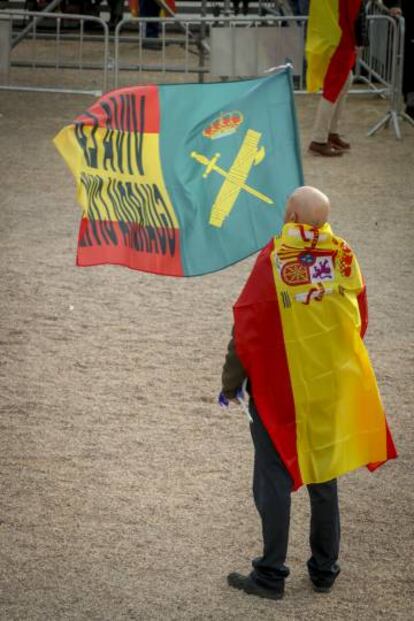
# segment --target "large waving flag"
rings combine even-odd
[[[328,223],[319,229],[290,223],[284,226],[281,235],[274,238],[262,251],[234,308],[236,350],[250,381],[252,395],[263,423],[291,475],[295,490],[304,484],[325,482],[366,464],[371,471],[397,455],[385,416],[374,373],[362,337],[367,325],[365,288],[355,255],[345,241],[334,235]]]
[[[361,0],[311,0],[310,5],[306,44],[307,66],[307,89],[311,92],[315,92],[322,88],[324,97],[330,101],[335,102],[355,61],[355,23],[361,7]]]
[[[56,136],[55,143],[76,178],[78,199],[83,211],[78,243],[77,264],[83,266],[110,263],[164,275],[191,276],[219,270],[255,252],[264,246],[269,237],[281,229],[285,199],[303,180],[290,72],[288,67],[266,78],[225,83],[145,86],[125,88],[106,94]]]

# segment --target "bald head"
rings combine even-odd
[[[285,218],[285,223],[293,222],[310,225],[316,227],[320,227],[324,225],[328,218],[330,210],[330,202],[327,196],[316,188],[309,186],[303,186],[296,189],[290,196],[286,205]]]

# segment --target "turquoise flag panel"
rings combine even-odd
[[[185,275],[196,275],[218,270],[238,261],[255,252],[266,244],[269,238],[280,230],[287,196],[297,187],[303,184],[296,118],[289,67],[269,77],[235,82],[159,86],[161,111],[160,144],[161,163],[167,188],[179,221],[183,270]]]

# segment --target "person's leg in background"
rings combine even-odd
[[[294,15],[299,16],[308,15],[309,11],[309,0],[290,0],[290,4]]]
[[[158,4],[153,0],[140,0],[140,17],[145,18],[155,17],[159,17],[160,13],[160,8]],[[152,22],[146,24],[145,32],[145,36],[149,38],[158,38],[159,34],[159,22]]]
[[[338,98],[331,120],[329,128],[328,139],[329,143],[335,148],[341,150],[346,150],[350,149],[350,144],[342,139],[339,134],[339,124],[342,117],[347,95],[352,85],[353,79],[353,73],[351,71]]]
[[[294,15],[298,15],[300,14],[299,1],[300,0],[289,0],[290,5]]]
[[[117,24],[122,20],[123,14],[124,4],[124,0],[108,0],[108,5],[110,12],[110,19],[108,24],[110,29],[114,29]]]
[[[310,544],[312,555],[307,563],[309,574],[315,590],[322,592],[328,592],[332,587],[340,571],[340,567],[337,562],[339,553],[340,535],[340,521],[336,479],[325,483],[308,485],[307,488],[309,493],[311,505]]]
[[[352,73],[351,71],[336,101],[332,102],[321,96],[318,106],[309,150],[313,153],[320,155],[329,157],[342,155],[344,150],[350,149],[350,145],[338,137],[332,135],[337,133],[339,120],[342,114],[346,96],[352,82]]]
[[[233,0],[233,4],[234,14],[237,15],[239,14],[239,8],[240,0]]]
[[[337,102],[333,103],[321,96],[318,104],[314,126],[313,128],[311,142],[309,146],[309,151],[316,154],[328,157],[338,156],[342,156],[342,151],[338,150],[331,146],[328,140],[329,131],[336,104]]]

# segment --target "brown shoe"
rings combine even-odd
[[[332,146],[334,148],[340,150],[349,150],[351,147],[350,143],[343,140],[338,133],[330,133],[328,137],[328,141]]]
[[[312,141],[309,146],[309,151],[314,154],[323,156],[328,157],[342,156],[343,152],[341,149],[336,148],[329,143],[321,143]]]

